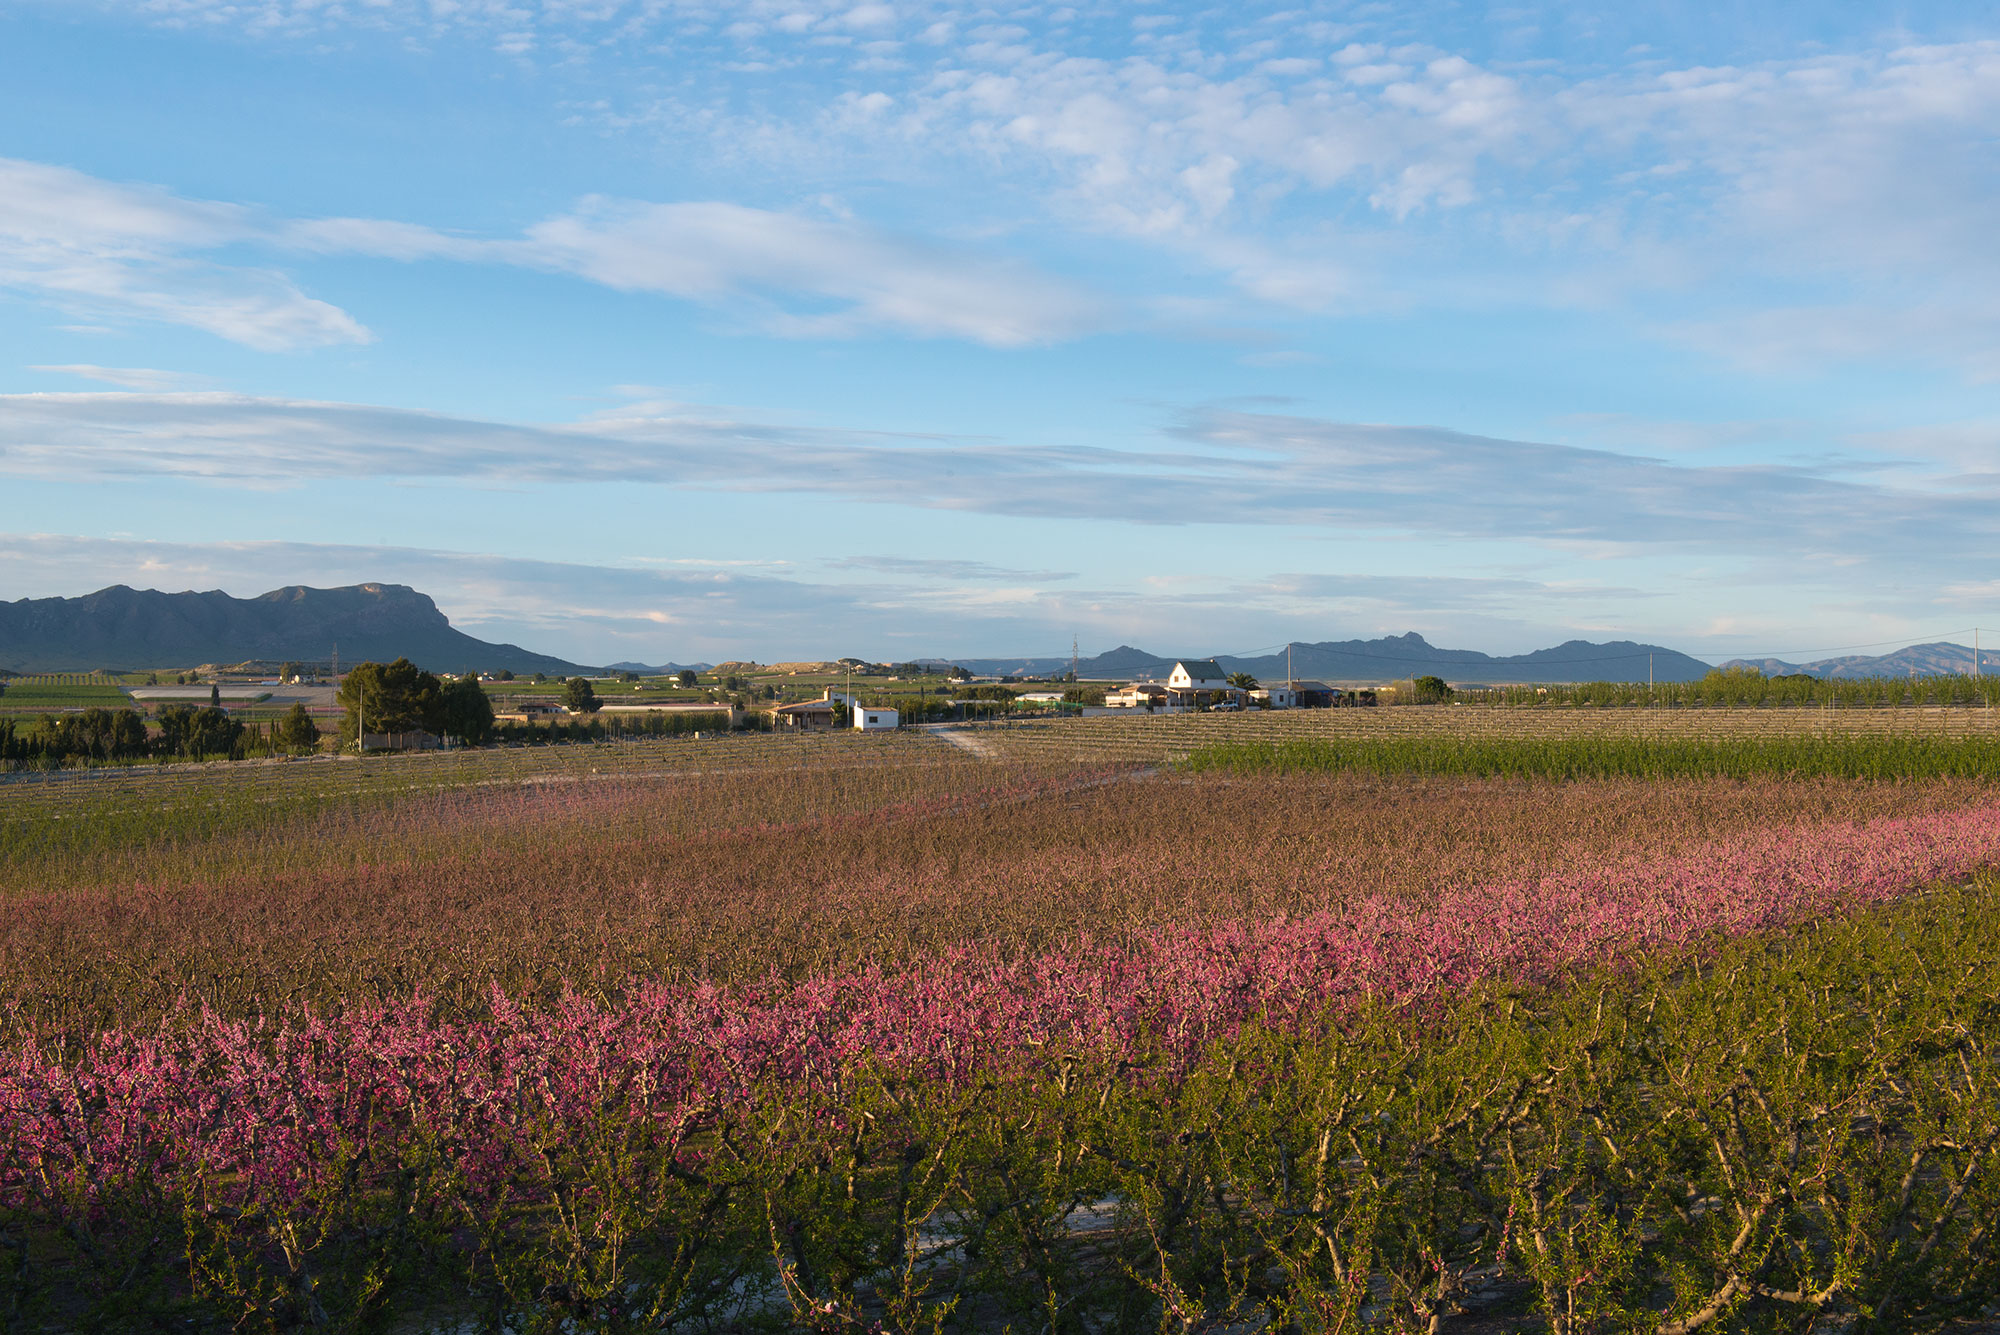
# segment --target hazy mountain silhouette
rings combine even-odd
[[[453,629],[430,597],[404,585],[370,583],[327,589],[291,586],[243,600],[219,591],[168,593],[117,585],[77,598],[58,597],[0,602],[0,668],[31,672],[184,667],[260,660],[326,662],[337,645],[342,664],[405,657],[432,671],[497,670],[567,674],[578,665],[509,644],[488,643]]]
[[[1650,662],[1653,680],[1663,682],[1696,680],[1711,670],[1707,663],[1666,647],[1625,641],[1602,643],[1577,640],[1525,654],[1495,657],[1478,651],[1438,648],[1415,632],[1375,639],[1292,644],[1290,659],[1293,677],[1338,682],[1387,682],[1419,675],[1436,675],[1456,683],[1558,683],[1588,681],[1647,681]],[[1092,679],[1127,679],[1168,674],[1176,658],[1122,645],[1105,653],[1079,659],[1079,675]],[[1068,658],[956,659],[973,672],[1013,675],[1046,675],[1068,671]],[[1230,672],[1247,672],[1263,680],[1283,680],[1288,669],[1284,651],[1251,657],[1213,655]],[[1190,651],[1188,657],[1210,657]]]
[[[1797,664],[1774,658],[1732,661],[1724,666],[1756,668],[1768,675],[1804,674],[1827,679],[1906,678],[1912,676],[1961,675],[1973,672],[1973,647],[1947,642],[1935,642],[1907,647],[1886,655],[1850,655]],[[2000,667],[2000,651],[1989,651],[1980,647],[1981,673],[1992,672]]]

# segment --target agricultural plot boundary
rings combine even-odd
[[[938,745],[917,734],[892,732],[635,739],[587,745],[492,749],[367,757],[339,757],[33,772],[0,776],[0,822],[49,817],[127,803],[171,809],[241,801],[331,800],[431,790],[673,776],[819,764],[916,764],[935,758]]]
[[[1947,708],[1571,710],[1439,707],[1422,709],[1332,710],[980,722],[881,733],[759,734],[700,738],[630,738],[597,744],[398,755],[101,768],[0,775],[0,822],[36,818],[127,800],[170,809],[218,802],[332,799],[440,789],[649,777],[827,763],[923,763],[944,752],[1000,762],[1153,764],[1182,761],[1201,747],[1321,740],[1563,740],[1602,737],[1724,741],[1885,736],[2000,740],[2000,710]]]
[[[953,725],[932,730],[968,750],[1009,761],[1176,762],[1207,746],[1312,740],[1565,741],[1598,737],[1727,742],[1813,738],[1895,737],[2000,740],[2000,711],[1978,708],[1550,709],[1440,706],[1425,708],[1344,709],[1023,720]]]

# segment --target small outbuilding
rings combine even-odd
[[[775,727],[812,731],[829,730],[833,727],[835,708],[834,701],[822,699],[777,706],[767,711]]]
[[[859,706],[852,711],[852,725],[857,731],[893,730],[899,726],[899,715],[896,709],[867,706]]]

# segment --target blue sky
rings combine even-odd
[[[1066,652],[1132,642],[1163,652],[1217,652],[1418,629],[1436,642],[1508,653],[1575,636],[1648,638],[1714,657],[1907,641],[1997,622],[1990,536],[2000,494],[2000,23],[1963,4],[1042,6],[662,0],[13,0],[0,27],[0,597],[82,593],[115,582],[168,589],[398,581],[429,591],[461,628],[587,661]]]

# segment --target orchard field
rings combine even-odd
[[[561,748],[22,776],[0,790],[0,1328],[41,1330],[726,1331],[1974,1331],[2000,1315],[2000,729],[1984,709],[1515,710],[1434,708],[1060,721],[867,736],[677,738]]]

